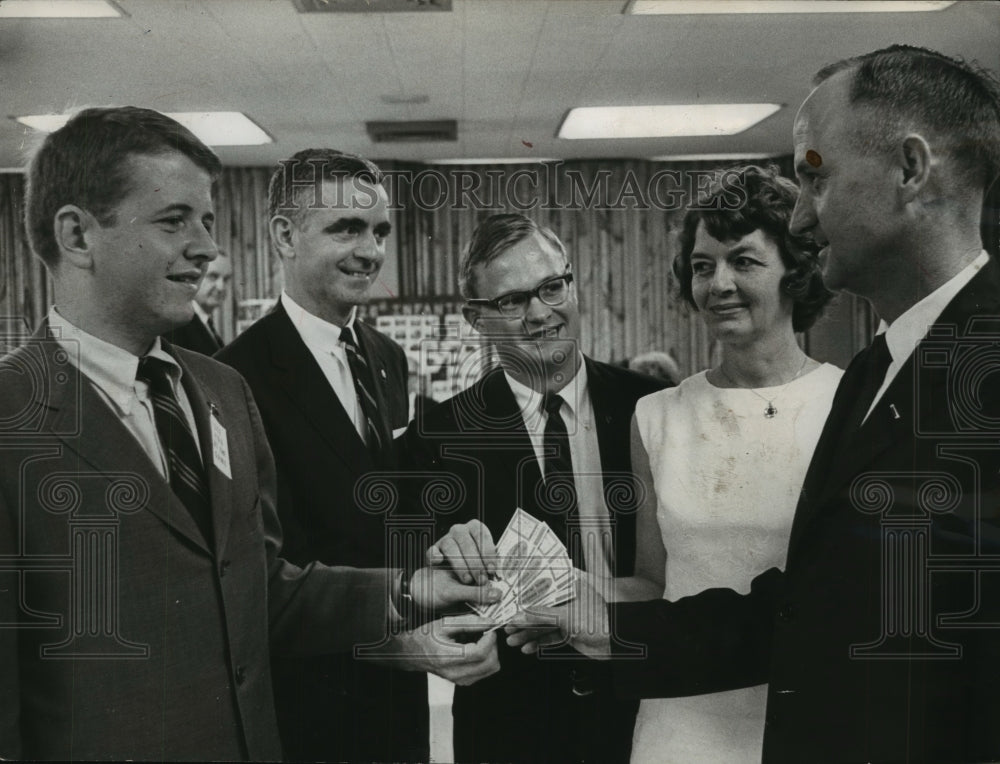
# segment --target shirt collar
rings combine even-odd
[[[196,315],[201,321],[201,322],[207,326],[210,316],[200,305],[197,301],[192,301],[192,306],[194,310]]]
[[[135,386],[139,357],[119,347],[89,333],[71,323],[53,306],[49,311],[47,320],[50,332],[81,372],[101,390],[118,410],[121,415],[130,415],[135,399]],[[161,339],[157,337],[146,355],[160,359],[169,365],[169,372],[175,384],[181,379],[182,370],[176,360],[162,348]]]
[[[581,356],[578,370],[565,386],[557,392],[564,398],[563,412],[569,410],[577,419],[581,416],[580,412],[585,411],[589,400],[588,380],[586,368],[586,364]],[[524,384],[513,377],[504,370],[505,377],[526,423],[537,423],[541,421],[541,416],[544,411],[544,398],[543,394]]]
[[[287,291],[283,291],[280,298],[282,304],[306,344],[312,347],[318,347],[329,348],[340,347],[340,334],[343,327],[315,316],[304,308],[299,305],[288,295]],[[357,306],[353,306],[350,316],[345,326],[351,330],[352,334],[357,338],[357,333],[354,327],[357,314]]]
[[[876,334],[885,332],[887,345],[894,362],[901,361],[909,357],[920,340],[924,338],[929,328],[936,321],[947,306],[956,296],[988,262],[989,257],[985,249],[979,256],[943,285],[911,307],[901,315],[890,325],[882,320]]]

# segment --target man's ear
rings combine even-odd
[[[473,328],[478,330],[477,324],[481,316],[480,310],[467,305],[462,307],[462,313],[465,319]]]
[[[269,222],[269,232],[272,240],[279,254],[282,259],[295,257],[295,251],[293,241],[293,236],[295,225],[291,219],[284,215],[274,215]]]
[[[54,237],[60,251],[60,259],[77,268],[90,269],[93,265],[93,232],[100,227],[97,220],[87,211],[75,205],[64,205],[54,215]]]
[[[933,157],[929,144],[923,137],[917,134],[909,134],[902,142],[899,147],[899,160],[902,171],[901,188],[903,195],[904,201],[912,201],[926,185],[929,180]]]

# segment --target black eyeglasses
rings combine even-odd
[[[529,291],[514,291],[489,299],[467,299],[466,303],[471,306],[487,306],[493,308],[506,318],[523,318],[526,314],[532,298],[536,297],[544,304],[550,306],[557,306],[563,304],[569,296],[569,286],[573,280],[573,273],[565,273],[545,280]]]

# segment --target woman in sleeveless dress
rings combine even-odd
[[[815,244],[789,235],[788,224],[798,193],[795,185],[772,170],[750,166],[721,172],[709,194],[686,214],[674,268],[683,298],[695,308],[722,350],[719,364],[672,387],[639,400],[633,422],[633,457],[637,476],[644,481],[646,497],[639,511],[636,580],[619,588],[619,599],[658,596],[674,600],[711,588],[725,587],[746,593],[754,576],[772,567],[782,567],[798,495],[842,371],[807,357],[795,337],[810,327],[830,297],[821,280]],[[760,762],[767,686],[762,686],[683,698],[642,701],[634,733],[632,762],[685,763]]]

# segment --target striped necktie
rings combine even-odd
[[[353,332],[349,327],[344,327],[339,338],[344,345],[357,396],[366,422],[367,437],[366,442],[376,464],[380,463],[383,447],[383,437],[378,425],[379,419],[378,407],[374,395],[374,381],[369,364],[357,345]]]
[[[207,542],[212,544],[211,505],[207,479],[195,440],[180,406],[168,373],[171,364],[158,358],[147,356],[140,360],[137,377],[148,384],[154,411],[154,419],[160,443],[167,458],[170,486],[175,495],[188,510]]]

